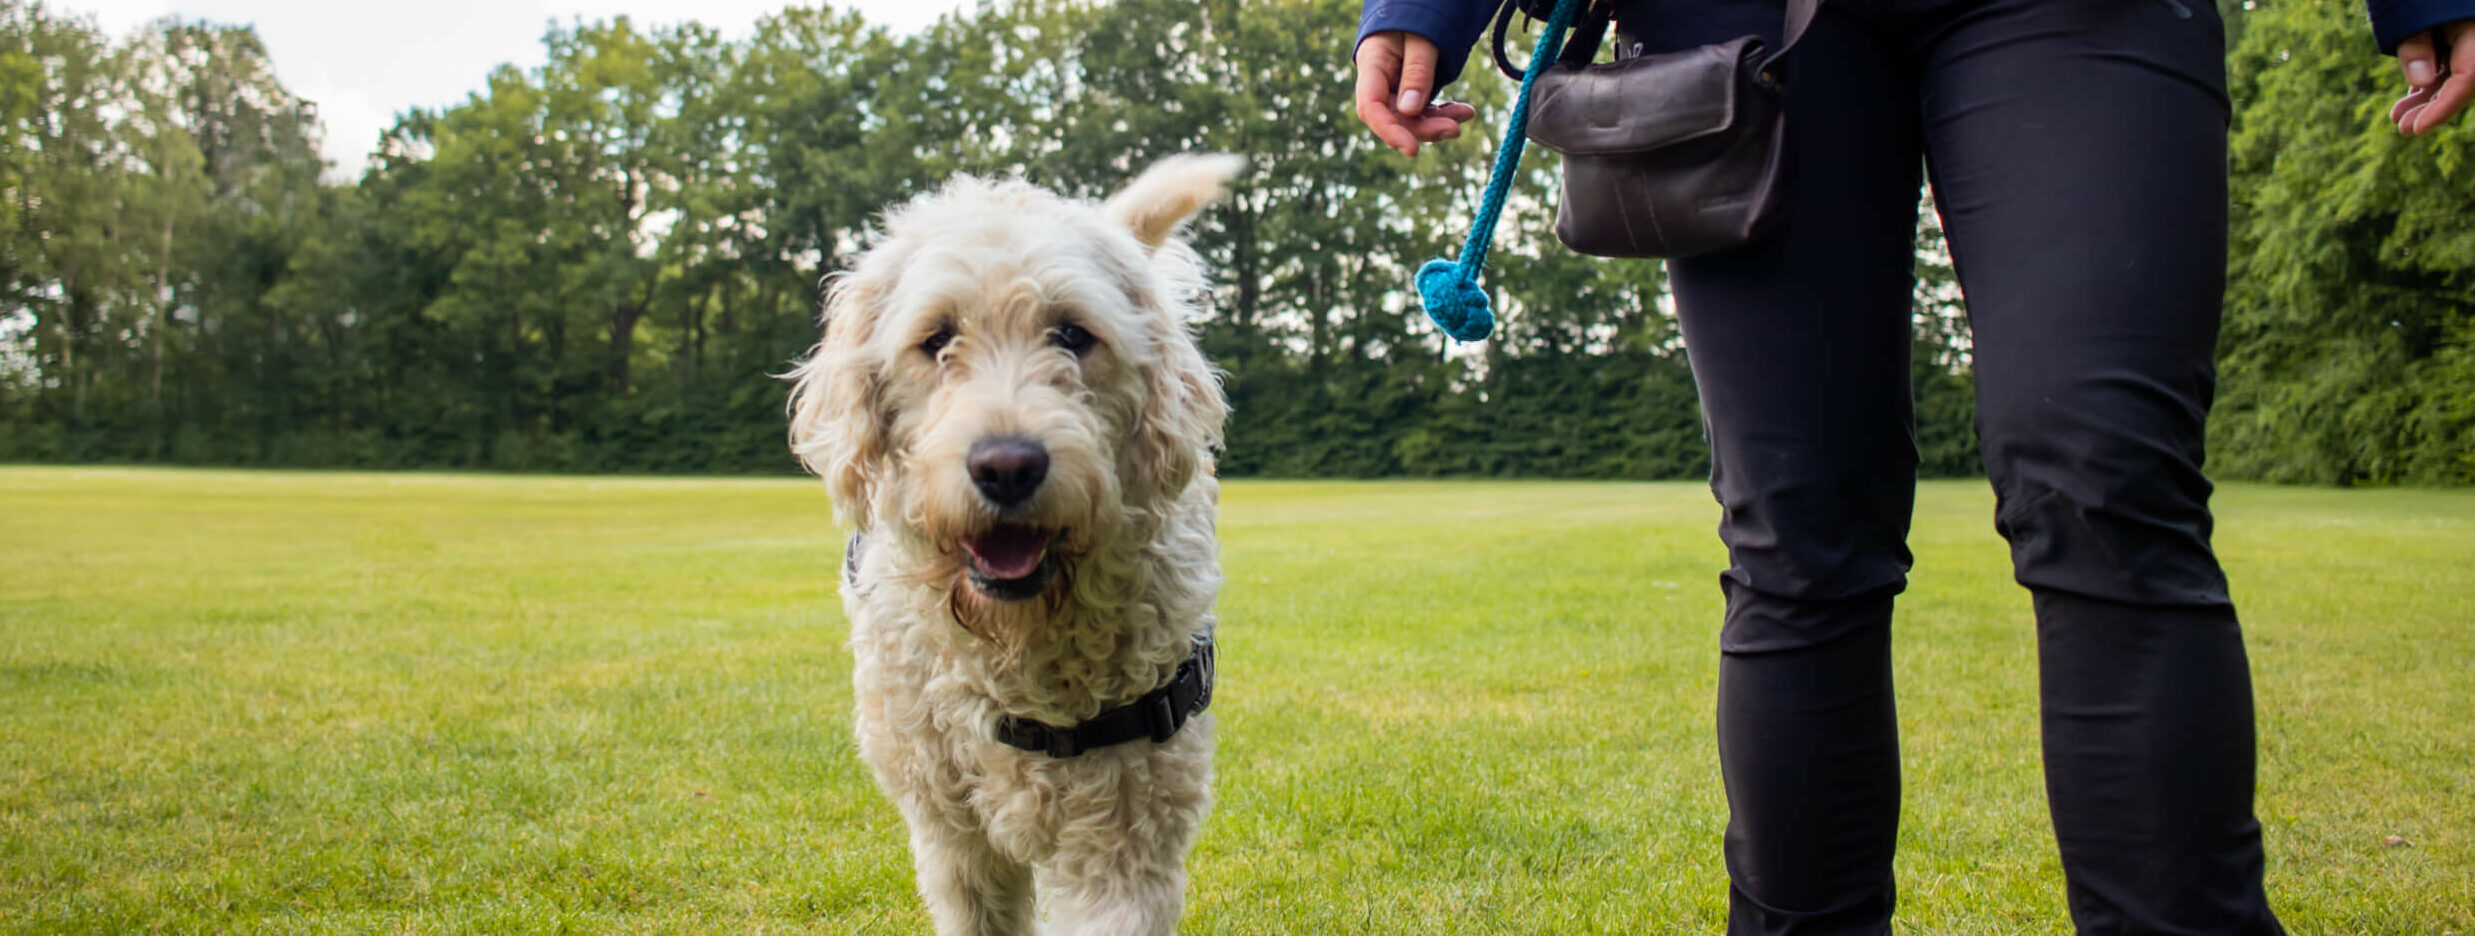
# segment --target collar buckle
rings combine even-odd
[[[1155,743],[1167,743],[1182,726],[1172,702],[1170,693],[1156,693],[1149,697],[1145,710],[1145,717],[1151,741]]]

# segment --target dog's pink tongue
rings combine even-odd
[[[1053,534],[1047,531],[1021,527],[1001,527],[965,543],[976,571],[988,578],[1002,580],[1020,579],[1030,575],[1038,569]]]

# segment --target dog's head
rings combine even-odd
[[[899,525],[935,549],[974,593],[1004,602],[1041,595],[1079,553],[1121,540],[1128,528],[1178,498],[1209,464],[1227,412],[1219,387],[1188,332],[1190,303],[1202,284],[1196,259],[1175,234],[1244,164],[1234,156],[1184,156],[1161,161],[1103,205],[1066,199],[1021,183],[962,179],[891,214],[871,248],[828,289],[823,339],[793,373],[791,441],[804,463],[827,482],[837,513],[854,526]]]

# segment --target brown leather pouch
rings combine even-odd
[[[1773,53],[1757,35],[1673,53],[1638,55],[1592,64],[1610,21],[1602,0],[1589,8],[1557,61],[1538,77],[1531,95],[1527,137],[1565,157],[1556,235],[1579,253],[1615,257],[1691,257],[1741,245],[1761,236],[1775,214],[1779,197],[1785,112],[1778,64],[1808,27],[1820,0],[1789,0],[1782,45]],[[1498,65],[1519,78],[1502,53],[1503,35],[1520,0],[1508,0],[1494,25]]]

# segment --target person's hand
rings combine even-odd
[[[1432,101],[1438,48],[1425,38],[1397,30],[1370,34],[1356,49],[1356,114],[1385,143],[1405,156],[1416,157],[1421,144],[1458,138],[1461,123],[1475,118],[1475,109],[1466,104]]]
[[[2413,137],[2436,129],[2464,107],[2475,92],[2475,20],[2458,20],[2435,27],[2406,40],[2398,47],[2398,58],[2410,92],[2393,106],[2390,117],[2402,133]],[[2439,32],[2450,52],[2449,62],[2439,62],[2434,33]]]

